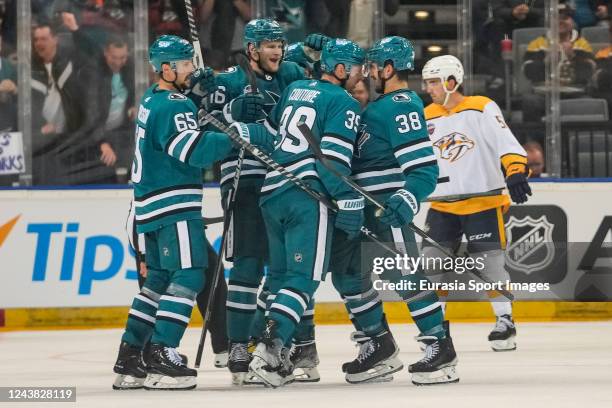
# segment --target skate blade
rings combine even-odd
[[[392,374],[403,369],[403,363],[397,357],[393,357],[382,362],[381,363],[365,372],[353,374],[346,374],[345,379],[348,383],[354,384],[363,383],[388,382],[393,380]]]
[[[496,340],[490,341],[490,345],[493,351],[500,352],[511,351],[516,350],[517,347],[516,342],[514,336],[504,340]]]
[[[112,386],[113,390],[125,390],[142,389],[145,378],[139,378],[127,375],[118,374]]]
[[[148,374],[148,375],[144,382],[144,389],[149,390],[187,390],[194,389],[197,384],[197,377],[188,376],[182,377],[171,377],[160,374]]]
[[[445,367],[433,372],[428,372],[412,373],[412,383],[417,386],[432,385],[455,383],[459,382],[459,377],[455,369],[455,365]]]
[[[293,372],[294,382],[320,382],[320,375],[316,367],[306,368],[300,367],[296,367]]]
[[[260,380],[262,381],[265,386],[269,387],[276,388],[284,384],[284,380],[282,376],[275,372],[269,371],[264,368],[269,366],[267,362],[258,356],[254,356],[249,366],[250,371]]]

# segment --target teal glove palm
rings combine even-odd
[[[265,126],[258,124],[248,124],[236,122],[229,126],[236,131],[241,138],[258,148],[268,153],[272,152],[274,149],[274,136],[266,130]]]

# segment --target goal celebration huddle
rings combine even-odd
[[[133,229],[143,283],[131,306],[115,366],[114,389],[194,389],[198,373],[177,350],[201,292],[206,291],[224,315],[227,359],[228,380],[237,385],[280,387],[291,383],[325,381],[319,375],[314,321],[316,292],[321,282],[330,279],[343,301],[354,328],[351,340],[359,345],[356,358],[339,367],[349,384],[390,381],[405,368],[398,356],[400,346],[414,340],[394,337],[386,320],[381,297],[371,281],[375,258],[402,256],[436,258],[455,257],[463,235],[468,238],[467,253],[483,261],[478,277],[485,282],[510,281],[504,266],[504,215],[511,202],[524,203],[530,194],[526,154],[509,129],[497,104],[487,97],[463,95],[463,66],[455,56],[445,55],[428,60],[421,73],[424,89],[433,101],[428,107],[408,85],[408,75],[414,72],[414,48],[410,40],[394,35],[376,40],[368,50],[351,41],[312,33],[299,43],[287,44],[281,26],[273,20],[255,19],[244,26],[244,59],[221,74],[200,65],[199,45],[173,35],[160,35],[149,48],[149,58],[158,79],[141,98],[137,116],[132,177],[134,195],[128,223]],[[459,365],[445,311],[447,291],[431,290],[428,283],[454,279],[451,272],[393,268],[383,271],[381,278],[394,284],[420,334],[416,338],[423,350],[422,358],[405,365],[414,385],[446,384],[459,381]],[[224,228],[219,263],[226,259],[233,263],[227,285],[211,261],[202,214],[202,170],[220,162]],[[497,321],[488,338],[493,351],[516,350],[516,330],[512,316],[512,295],[503,289],[487,292]],[[350,93],[367,76],[379,96],[364,107]],[[424,232],[411,222],[425,201],[431,201]],[[217,283],[227,290],[214,290]]]

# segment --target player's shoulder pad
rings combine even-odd
[[[433,103],[431,103],[424,109],[425,117],[426,120],[430,120],[435,119],[439,117],[446,116],[447,112],[441,105]]]
[[[485,96],[467,96],[461,104],[461,108],[457,110],[457,113],[463,111],[470,110],[474,110],[478,111],[483,112],[486,106],[493,101],[489,98]]]

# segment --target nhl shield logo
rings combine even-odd
[[[430,123],[427,125],[428,133],[431,137],[435,131],[435,125],[432,123]]]
[[[555,246],[553,240],[553,235],[554,225],[548,220],[545,214],[539,218],[535,219],[530,216],[526,216],[522,218],[518,218],[511,216],[506,226],[508,238],[508,246],[505,253],[506,259],[506,263],[513,268],[528,274],[544,269],[549,266],[554,259],[555,255]]]

